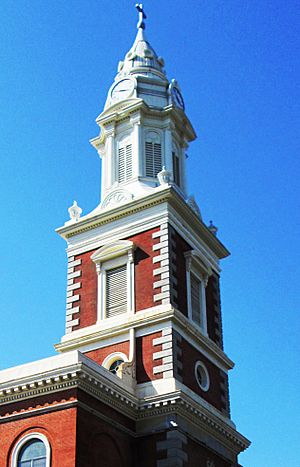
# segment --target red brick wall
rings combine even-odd
[[[161,378],[161,374],[153,374],[153,367],[163,364],[161,359],[153,361],[153,353],[163,350],[161,345],[153,346],[153,339],[163,336],[160,330],[159,332],[136,338],[136,375],[138,384]],[[120,343],[114,344],[95,350],[85,352],[85,355],[101,365],[105,358],[109,355],[115,352],[122,352],[129,357],[130,345],[129,341],[125,341]]]
[[[185,340],[182,339],[181,347],[182,349],[182,362],[183,366],[182,373],[181,371],[183,383],[208,402],[221,411],[223,408],[221,385],[221,379],[220,370],[195,348]],[[195,375],[195,365],[198,360],[204,363],[208,371],[210,380],[210,386],[208,391],[203,391],[198,384]]]
[[[209,461],[213,462],[215,467],[231,467],[233,463],[228,461],[211,451],[210,451],[203,446],[197,443],[191,439],[189,439],[187,445],[185,449],[188,455],[188,467],[207,467],[207,462]]]
[[[77,433],[77,458],[76,467],[91,467],[95,466],[120,467],[132,467],[134,464],[132,456],[134,451],[133,447],[134,439],[128,432],[124,432],[120,427],[125,426],[127,430],[134,431],[135,427],[135,423],[123,415],[93,398],[86,393],[80,392],[79,396],[79,400],[85,404],[85,408],[78,407]],[[112,424],[97,416],[97,412],[105,416],[108,420],[112,420]]]
[[[163,350],[161,345],[153,346],[153,339],[163,336],[161,331],[156,333],[136,338],[136,377],[138,383],[142,383],[161,378],[161,374],[153,374],[153,367],[157,366],[162,364],[162,359],[153,361],[153,353]]]
[[[152,251],[153,242],[152,235],[159,228],[155,228],[126,239],[133,242],[136,246],[134,257],[135,269],[135,310],[139,311],[143,309],[152,307],[156,305],[153,300],[153,257],[158,253]],[[73,314],[73,319],[79,318],[79,324],[73,327],[73,331],[96,324],[97,320],[97,275],[95,263],[91,259],[92,254],[97,250],[93,250],[88,252],[75,256],[75,260],[81,259],[82,263],[75,267],[75,271],[81,270],[81,277],[75,279],[74,283],[81,282],[81,288],[75,291],[80,295],[80,301],[74,302],[73,307],[80,306],[80,310],[78,314]]]
[[[115,352],[120,352],[124,353],[129,359],[129,341],[125,341],[123,342],[114,344],[95,350],[90,351],[85,353],[85,356],[87,356],[99,364],[102,365],[103,360],[109,355]]]
[[[97,276],[95,263],[90,258],[95,250],[93,250],[83,254],[75,256],[75,260],[81,259],[82,263],[78,266],[76,266],[75,270],[81,270],[81,277],[76,278],[76,282],[81,282],[81,287],[78,291],[80,298],[79,302],[75,302],[73,306],[80,306],[80,310],[79,314],[74,314],[73,319],[80,318],[79,325],[72,328],[74,330],[86,327],[95,324],[97,320]]]
[[[165,440],[166,436],[164,432],[162,433],[158,433],[139,438],[138,437],[136,448],[136,467],[157,467],[157,460],[161,459],[165,459],[166,455],[164,451],[157,452],[157,443]]]
[[[1,441],[0,456],[0,467],[11,467],[11,457],[14,446],[22,437],[33,432],[37,432],[46,436],[51,446],[51,467],[74,467],[76,461],[75,457],[76,449],[76,408],[69,408],[55,412],[34,416],[0,424],[0,437]]]
[[[187,294],[186,271],[186,262],[183,254],[191,249],[189,245],[181,238],[172,227],[170,231],[171,235],[171,238],[175,245],[172,250],[175,254],[175,259],[174,264],[176,268],[176,271],[173,275],[176,277],[178,285],[174,288],[177,292],[177,299],[173,298],[173,305],[181,312],[186,316],[188,316]]]
[[[222,331],[221,308],[220,298],[219,283],[219,276],[215,273],[209,277],[208,283],[206,289],[206,302],[207,324],[207,331],[209,336],[219,347],[223,347]]]
[[[135,310],[138,311],[155,306],[156,304],[153,300],[153,281],[154,283],[153,272],[154,267],[153,262],[153,257],[157,255],[157,251],[153,252],[152,249],[154,242],[152,238],[153,233],[159,230],[159,228],[155,228],[129,238],[137,247],[134,258],[135,262]]]
[[[113,420],[113,424],[117,424],[131,431],[135,431],[135,421],[122,414],[122,413],[114,409],[113,402],[113,397],[108,404],[102,402],[93,397],[82,390],[78,390],[78,399],[80,404],[83,403],[86,407],[88,406],[92,414],[97,412],[100,413],[107,419]]]

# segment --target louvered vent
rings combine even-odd
[[[159,143],[147,142],[145,143],[146,175],[148,177],[156,177],[158,173],[162,170],[162,161],[161,144]]]
[[[191,280],[190,278],[191,284],[191,298],[192,314],[192,318],[197,324],[201,325],[201,282],[195,275],[191,273]]]
[[[119,148],[118,155],[119,159],[118,174],[118,182],[121,183],[127,181],[132,178],[132,146],[133,145],[129,144],[127,145]]]
[[[180,172],[179,163],[179,159],[175,152],[172,152],[173,166],[173,175],[174,181],[179,187],[180,185]]]
[[[126,265],[120,267],[109,270],[106,273],[106,317],[109,318],[127,312],[127,270]]]

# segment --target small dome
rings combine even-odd
[[[164,60],[160,57],[158,57],[155,51],[147,40],[145,36],[144,28],[140,27],[139,26],[136,38],[133,45],[125,57],[124,61],[119,63],[119,72],[116,78],[121,78],[129,74],[134,75],[148,75],[166,80],[166,76],[163,68],[164,66]]]

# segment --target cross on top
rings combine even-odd
[[[143,8],[143,4],[141,4],[137,3],[135,6],[137,9],[139,13],[139,20],[137,24],[137,28],[145,29],[145,24],[144,19],[148,18],[147,17],[145,13]]]

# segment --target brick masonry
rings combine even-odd
[[[173,377],[173,343],[172,328],[166,328],[161,331],[161,336],[154,338],[152,342],[154,347],[153,358],[154,363],[153,368],[153,375],[160,375],[160,377],[165,378]]]
[[[76,408],[68,408],[70,409],[61,410],[36,416],[32,415],[30,418],[24,417],[24,418],[0,424],[0,437],[1,441],[0,458],[0,467],[11,466],[11,458],[14,447],[19,440],[26,435],[35,432],[43,434],[49,441],[51,448],[51,467],[75,467],[76,463],[75,449],[76,447]]]
[[[152,236],[154,243],[152,248],[154,253],[153,262],[154,266],[153,273],[154,278],[153,287],[153,299],[156,304],[166,304],[170,303],[170,271],[169,242],[169,234],[168,225],[169,224],[165,223],[160,226],[160,229],[152,234]]]
[[[123,353],[129,358],[129,341],[125,341],[123,342],[122,342],[103,347],[98,349],[85,352],[85,356],[89,357],[97,363],[101,365],[105,359],[107,357],[113,353],[114,353],[118,352]]]
[[[185,252],[191,249],[189,245],[180,237],[173,227],[170,227],[170,252],[171,264],[170,268],[171,274],[171,301],[173,306],[186,316],[188,316],[187,292],[186,271],[186,263],[184,255]]]
[[[143,383],[162,378],[162,372],[154,372],[154,367],[160,367],[163,363],[162,357],[154,358],[154,354],[163,351],[163,344],[156,341],[156,339],[162,339],[162,331],[160,331],[155,333],[139,337],[136,340],[136,373],[137,383]]]
[[[206,446],[201,444],[190,438],[189,437],[186,447],[189,462],[188,463],[188,467],[238,467],[238,463],[237,465],[236,462],[231,462],[210,450],[208,450]]]
[[[219,285],[219,276],[215,273],[214,273],[209,277],[208,282],[206,289],[206,299],[207,321],[207,329],[209,337],[222,349],[223,349],[222,325],[221,310],[220,290]]]
[[[173,430],[167,432],[164,440],[157,442],[157,451],[163,453],[163,458],[157,461],[157,467],[183,467],[189,465],[188,460],[188,456],[186,450],[187,441],[187,436],[177,430]]]
[[[179,346],[182,352],[181,357],[182,369],[177,371],[182,379],[182,383],[184,384],[221,412],[227,415],[229,410],[228,391],[228,385],[226,391],[227,379],[227,375],[219,370],[219,369],[199,351],[183,338]],[[197,361],[201,361],[207,369],[209,375],[210,383],[208,391],[203,391],[198,384],[195,375],[195,365]]]
[[[97,283],[98,279],[95,264],[91,259],[92,254],[96,251],[95,249],[76,256],[70,256],[68,259],[67,294],[66,329],[66,333],[96,324],[97,320]],[[156,265],[153,261],[154,256],[157,256],[159,251],[154,249],[153,235],[155,235],[159,229],[155,228],[126,239],[133,242],[135,246],[134,260],[135,270],[135,311],[137,312],[157,305],[158,303],[153,292],[153,284],[155,280],[153,272]]]

